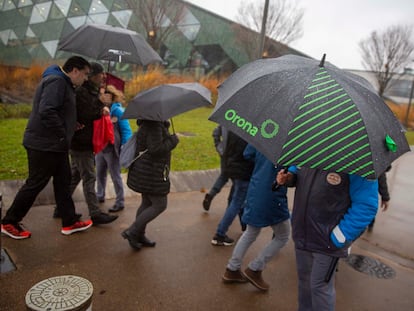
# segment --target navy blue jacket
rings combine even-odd
[[[69,77],[56,65],[52,65],[45,70],[42,76],[42,80],[36,90],[33,102],[32,110],[24,133],[23,144],[26,148],[42,151],[59,152],[67,152],[76,128],[76,108],[74,87]]]
[[[290,167],[289,171],[296,174],[296,186],[292,219],[292,236],[297,248],[339,257],[347,256],[347,247],[360,236],[375,216],[378,208],[378,182],[368,180],[359,176],[314,169]]]
[[[254,227],[265,227],[273,225],[289,219],[289,214],[287,200],[287,188],[283,186],[280,186],[277,191],[272,191],[271,186],[277,174],[281,167],[276,168],[272,162],[267,159],[264,155],[259,152],[252,146],[248,145],[244,152],[244,157],[249,160],[254,162],[254,167],[247,192],[246,201],[242,218],[243,222]]]

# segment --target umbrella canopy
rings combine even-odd
[[[400,123],[370,84],[365,79],[342,70],[328,63],[298,56],[288,55],[277,58],[257,60],[242,67],[220,85],[217,104],[210,118],[240,136],[253,145],[275,163],[286,166],[295,165],[360,175],[370,179],[376,178],[399,156],[410,150]]]
[[[154,87],[136,95],[128,105],[124,113],[123,118],[131,119],[131,118],[160,121],[167,120],[174,116],[187,111],[204,106],[207,106],[211,104],[211,92],[199,83],[178,83],[174,84],[165,84]]]
[[[59,50],[72,52],[87,56],[99,60],[104,60],[120,62],[140,64],[144,66],[156,62],[162,62],[161,58],[146,41],[144,37],[138,33],[127,29],[108,25],[84,24],[73,32],[61,40],[58,45]]]

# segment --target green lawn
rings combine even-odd
[[[173,150],[172,157],[172,170],[177,171],[210,169],[219,167],[219,158],[214,147],[212,135],[212,131],[216,125],[216,123],[209,121],[208,116],[212,113],[212,108],[201,108],[183,114],[173,118],[173,123],[175,131],[179,135],[180,142],[177,147]],[[22,144],[23,133],[28,119],[0,119],[0,157],[1,161],[0,170],[0,180],[23,179],[27,177],[27,159],[25,150]],[[135,120],[131,120],[130,123],[134,132],[137,128]],[[172,132],[172,127],[169,131]]]
[[[212,136],[212,131],[216,125],[216,123],[209,121],[208,117],[213,110],[210,108],[201,108],[183,114],[173,118],[173,123],[175,131],[179,135],[180,143],[173,152],[172,159],[172,170],[177,171],[210,169],[219,167],[219,158],[214,148]],[[27,121],[26,119],[0,119],[0,157],[1,161],[0,170],[0,180],[23,179],[27,177],[27,162],[26,153],[21,143],[23,134]],[[407,139],[410,145],[414,145],[414,131],[410,131],[406,133]],[[131,120],[131,126],[134,132],[137,128],[134,120]]]

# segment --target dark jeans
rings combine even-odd
[[[53,184],[55,200],[62,218],[62,227],[71,226],[76,221],[75,212],[75,207],[71,195],[69,186],[71,178],[71,173],[68,154],[67,152],[53,152],[41,151],[30,149],[26,149],[27,153],[28,161],[29,176],[17,194],[11,206],[2,221],[3,224],[17,224],[23,219],[30,209],[39,193],[45,188],[51,178],[53,177]]]

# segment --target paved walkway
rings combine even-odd
[[[59,233],[60,222],[52,218],[53,205],[42,205],[31,209],[23,223],[34,234],[30,239],[17,241],[2,236],[2,246],[11,257],[18,269],[0,275],[0,311],[25,311],[25,294],[35,284],[47,278],[62,275],[75,275],[88,279],[94,286],[93,310],[107,311],[168,310],[295,310],[297,297],[295,264],[293,246],[291,241],[268,266],[264,273],[264,277],[271,287],[267,293],[261,293],[249,284],[226,285],[221,282],[221,276],[232,251],[233,247],[214,247],[209,243],[224,211],[228,191],[227,187],[216,198],[209,213],[203,212],[201,205],[204,194],[199,191],[175,192],[170,194],[167,211],[149,225],[147,231],[148,236],[158,242],[156,247],[134,252],[120,234],[133,220],[140,198],[137,194],[127,197],[125,210],[120,213],[120,218],[110,225],[94,227],[85,232],[66,237]],[[352,246],[352,253],[364,255],[377,260],[393,269],[397,273],[393,279],[381,279],[357,271],[342,260],[336,277],[337,299],[337,311],[386,310],[414,310],[414,244],[412,240],[414,233],[413,219],[414,185],[414,153],[410,152],[397,160],[388,176],[392,200],[388,212],[378,214],[374,231],[365,234]],[[247,255],[245,263],[271,238],[271,232],[266,228]],[[228,232],[232,238],[240,237],[240,227],[236,220]],[[86,205],[77,202],[79,212],[87,215]],[[104,205],[105,210],[114,203],[109,199]]]

